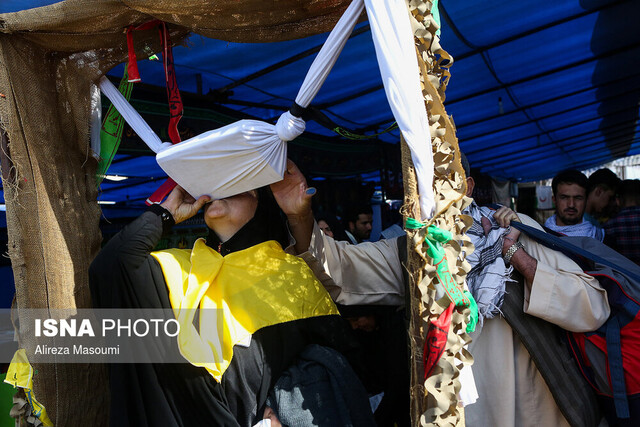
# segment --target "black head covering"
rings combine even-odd
[[[257,190],[258,196],[258,205],[253,218],[239,230],[226,242],[221,242],[219,238],[213,230],[209,230],[208,236],[206,240],[207,245],[218,251],[223,255],[248,248],[260,243],[271,240],[275,240],[285,249],[289,244],[289,235],[284,217],[284,215],[277,204],[269,187],[262,187]]]

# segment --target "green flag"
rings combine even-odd
[[[125,121],[115,107],[111,105],[108,110],[102,124],[100,136],[101,141],[100,154],[100,159],[96,176],[98,186],[100,185],[118,149],[122,137]],[[124,97],[128,100],[130,99],[133,87],[133,83],[129,83],[126,67],[125,68],[124,74],[118,88]]]

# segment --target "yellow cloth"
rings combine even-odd
[[[16,388],[23,388],[30,405],[33,415],[40,419],[44,426],[53,426],[53,424],[47,415],[44,406],[36,400],[33,390],[33,369],[28,360],[25,349],[18,349],[14,355],[7,372],[5,382]]]
[[[224,257],[206,245],[204,239],[198,239],[191,250],[175,249],[153,252],[152,256],[160,263],[169,291],[170,302],[180,326],[178,341],[181,354],[193,365],[206,368],[216,380],[220,381],[232,358],[234,345],[250,339],[251,335],[263,327],[295,320],[338,313],[337,308],[324,288],[304,261],[283,251],[276,241],[267,241],[247,249],[229,254]],[[200,332],[193,323],[197,308],[201,309],[199,313]]]

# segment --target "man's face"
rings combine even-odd
[[[319,228],[321,229],[324,234],[328,236],[333,238],[334,236],[333,232],[329,225],[326,221],[322,220],[319,220],[318,223]]]
[[[593,214],[603,214],[607,213],[611,211],[615,208],[616,204],[615,192],[612,190],[601,186],[597,186],[589,195],[589,203],[593,208]]]
[[[372,228],[372,214],[359,214],[356,222],[349,222],[351,233],[360,241],[368,239],[370,236]]]
[[[557,223],[559,226],[581,224],[586,204],[586,189],[576,184],[561,183],[557,187],[557,193],[552,197],[556,205],[556,219]]]

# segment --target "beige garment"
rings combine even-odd
[[[397,238],[381,240],[376,242],[364,242],[357,245],[353,245],[347,242],[337,241],[321,232],[315,223],[309,251],[300,255],[309,265],[328,291],[335,302],[339,304],[350,305],[359,305],[363,304],[404,306],[405,302],[402,269],[398,253]]]
[[[467,426],[485,426],[496,427],[529,426],[539,427],[568,425],[556,404],[547,386],[526,349],[505,320],[501,317],[485,320],[482,330],[475,331],[469,349],[474,357],[473,369],[479,396],[477,403],[464,407]],[[539,261],[530,291],[525,287],[524,312],[546,320],[568,330],[575,331],[587,331],[596,329],[606,321],[610,311],[605,292],[594,278],[582,272],[579,266],[563,254],[540,245],[525,235],[521,235],[520,239],[527,253]],[[523,214],[519,214],[523,223],[541,229],[537,223]],[[510,286],[519,286],[516,284],[507,284],[507,293]]]
[[[474,358],[473,370],[475,382],[479,397],[476,402],[465,407],[465,424],[470,427],[506,427],[523,426],[550,427],[569,425],[557,406],[547,386],[526,349],[506,321],[501,317],[485,320],[482,330],[472,334],[473,341],[468,348]]]
[[[473,371],[479,396],[478,401],[464,408],[467,426],[492,427],[530,426],[534,427],[563,426],[568,424],[558,408],[547,386],[524,346],[504,319],[497,317],[484,321],[484,327],[473,335],[474,339],[469,348],[474,358]],[[396,239],[353,245],[326,237],[315,224],[309,251],[301,255],[313,269],[336,302],[344,304],[404,304],[404,291]],[[526,252],[539,261],[530,292],[526,286],[524,311],[572,331],[587,331],[596,329],[606,321],[610,312],[605,292],[594,278],[582,272],[578,265],[561,253],[548,249],[522,234],[520,238]],[[535,221],[519,213],[523,223],[541,229]]]

